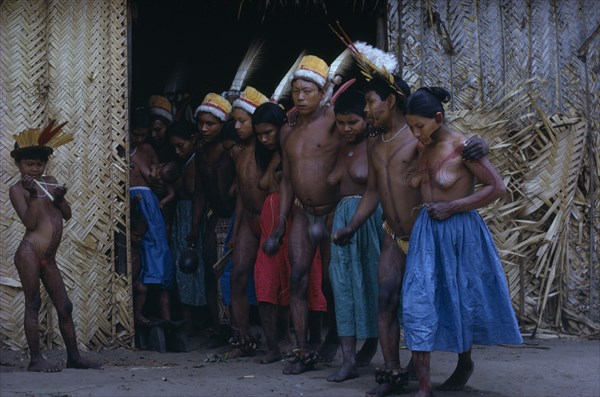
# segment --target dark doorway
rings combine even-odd
[[[208,92],[220,92],[228,90],[238,67],[251,41],[255,38],[261,37],[265,39],[265,52],[263,66],[247,83],[269,96],[302,50],[322,58],[329,64],[344,50],[344,46],[328,27],[329,23],[339,22],[354,40],[362,40],[375,45],[378,15],[386,1],[346,0],[319,1],[315,0],[253,0],[202,0],[198,1],[182,0],[171,1],[149,0],[133,2],[131,99],[133,107],[144,105],[149,95],[165,93],[165,86],[175,87],[180,92],[192,93],[193,97],[191,105],[195,107]],[[176,69],[181,72],[174,78]]]

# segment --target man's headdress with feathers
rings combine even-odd
[[[402,97],[406,96],[401,87],[396,83],[394,75],[398,66],[398,62],[395,55],[385,52],[366,43],[360,42],[353,42],[338,23],[339,33],[335,28],[331,27],[334,32],[352,54],[363,75],[367,81],[377,78],[382,80],[388,83],[390,87]]]

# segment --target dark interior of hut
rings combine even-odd
[[[195,1],[187,0],[164,1],[158,0],[137,0],[132,3],[131,58],[131,107],[142,106],[150,95],[161,94],[174,90],[192,94],[191,107],[197,106],[207,92],[221,92],[228,89],[247,48],[253,39],[264,39],[264,45],[261,66],[247,82],[269,96],[302,50],[320,57],[330,64],[345,48],[328,26],[338,21],[354,40],[360,40],[375,44],[376,36],[377,16],[385,2],[379,1],[341,0],[318,1],[210,0]]]

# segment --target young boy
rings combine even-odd
[[[49,157],[55,148],[71,140],[73,135],[61,133],[62,124],[53,130],[54,120],[42,131],[38,129],[28,129],[16,136],[15,148],[11,153],[21,174],[21,179],[10,188],[9,193],[11,202],[20,219],[26,228],[25,234],[15,254],[15,263],[25,296],[24,328],[30,353],[29,371],[44,372],[61,372],[61,365],[48,363],[41,353],[39,342],[38,314],[41,304],[39,281],[43,283],[57,311],[60,331],[66,345],[67,355],[66,367],[82,369],[103,369],[101,364],[81,357],[77,347],[76,335],[72,315],[73,306],[67,295],[63,280],[55,260],[56,253],[62,237],[63,221],[71,219],[71,207],[64,197],[68,188],[58,184],[54,177],[43,175]]]
[[[170,320],[170,308],[169,289],[172,283],[174,272],[171,253],[169,248],[164,218],[160,210],[157,195],[147,186],[152,176],[152,168],[158,161],[155,151],[147,141],[149,130],[147,112],[143,107],[134,113],[132,130],[130,134],[130,192],[131,204],[141,211],[146,219],[148,229],[141,243],[141,269],[132,269],[135,299],[134,306],[134,320],[137,325],[151,325],[151,321],[142,314],[149,285],[158,288],[160,316],[162,320]]]

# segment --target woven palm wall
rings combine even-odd
[[[387,2],[389,46],[403,61],[402,76],[414,88],[425,85],[446,87],[454,94],[447,113],[454,127],[470,135],[477,134],[486,138],[492,145],[491,159],[501,171],[510,193],[482,212],[494,236],[503,261],[513,302],[522,324],[540,332],[548,330],[580,335],[597,335],[600,330],[600,302],[598,298],[600,275],[598,259],[600,228],[598,217],[600,206],[596,191],[599,185],[600,109],[600,8],[595,0],[391,0]]]
[[[73,218],[66,223],[57,258],[70,298],[74,305],[74,320],[80,344],[85,348],[115,345],[131,345],[132,336],[130,286],[127,275],[115,274],[116,235],[126,230],[127,170],[123,157],[127,128],[127,93],[126,0],[79,1],[67,0],[5,0],[0,3],[0,71],[2,88],[0,122],[2,164],[1,175],[3,187],[0,191],[1,213],[0,221],[2,236],[0,243],[0,339],[2,347],[17,349],[26,348],[23,326],[24,297],[12,258],[25,231],[9,201],[8,188],[18,180],[19,173],[9,154],[13,143],[11,136],[27,127],[41,127],[53,118],[68,122],[66,130],[75,133],[75,141],[57,149],[45,173],[55,176],[69,187],[66,198],[71,203]],[[63,342],[58,331],[56,314],[45,292],[40,317],[42,341],[45,347],[61,346]]]

